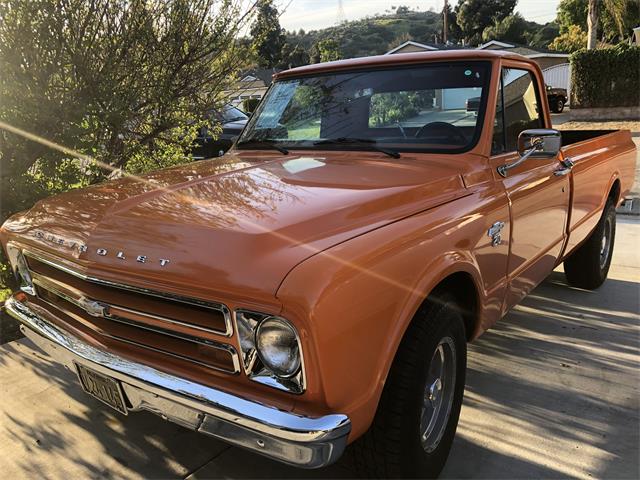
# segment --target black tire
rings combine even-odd
[[[417,314],[402,340],[387,379],[373,423],[368,432],[355,442],[351,450],[357,473],[364,477],[391,478],[436,478],[446,462],[457,427],[464,391],[466,363],[466,338],[463,318],[452,297],[448,295],[441,295],[426,302]],[[423,418],[423,405],[429,405],[432,413],[438,410],[432,404],[435,400],[427,395],[427,380],[433,372],[432,361],[440,344],[449,349],[454,345],[454,355],[449,364],[455,366],[455,380],[443,380],[435,395],[442,395],[442,403],[451,396],[448,418],[437,416],[443,420],[435,423],[434,434],[424,441],[433,440],[430,453],[424,448],[421,436],[421,422]],[[452,388],[447,391],[447,381]]]
[[[557,113],[561,113],[563,111],[565,104],[564,105],[564,100],[560,99],[558,99],[555,104],[555,109],[553,110]]]
[[[564,261],[565,276],[570,285],[577,287],[591,290],[600,287],[607,277],[611,262],[615,240],[616,220],[615,204],[608,200],[602,215],[596,227],[587,240],[567,258]]]

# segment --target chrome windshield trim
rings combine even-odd
[[[82,280],[96,284],[106,286],[150,296],[205,308],[222,313],[225,323],[225,331],[186,324],[183,325],[189,327],[227,337],[231,336],[233,332],[231,313],[228,307],[222,303],[216,302],[210,302],[193,298],[165,292],[161,292],[150,289],[144,288],[102,279],[85,274],[74,269],[60,262],[57,262],[29,248],[23,248],[23,255],[28,258],[32,258],[45,264]],[[181,323],[181,322],[163,317],[158,317],[163,320]]]
[[[324,466],[334,462],[343,453],[351,427],[350,419],[344,414],[333,414],[317,417],[311,417],[285,411],[210,387],[193,382],[120,357],[92,346],[54,325],[14,298],[9,298],[5,304],[7,312],[23,324],[23,330],[30,339],[54,358],[65,364],[79,363],[123,382],[126,391],[146,395],[155,413],[168,416],[173,421],[179,421],[172,415],[179,407],[198,414],[193,417],[198,419],[194,425],[195,429],[286,463],[309,468]],[[145,409],[142,404],[134,408]]]

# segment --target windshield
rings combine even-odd
[[[433,64],[416,67],[352,72],[287,79],[275,82],[252,117],[239,142],[240,148],[259,148],[267,142],[289,149],[302,148],[361,148],[366,143],[401,151],[465,151],[474,146],[479,135],[485,106],[490,66],[488,62],[456,62],[447,64]]]
[[[237,108],[230,105],[226,105],[223,109],[221,113],[222,118],[225,123],[233,122],[242,120],[246,120],[248,117],[246,114]]]

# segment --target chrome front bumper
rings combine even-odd
[[[74,363],[82,365],[120,381],[133,411],[147,410],[175,423],[291,465],[306,468],[316,468],[328,465],[337,460],[344,451],[351,428],[350,421],[346,415],[335,414],[311,418],[280,410],[171,375],[142,364],[130,361],[96,348],[83,342],[47,321],[44,315],[38,315],[31,309],[17,300],[11,298],[5,302],[6,312],[21,322],[21,329],[26,336],[53,358],[75,371]]]

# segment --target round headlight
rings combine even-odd
[[[258,355],[263,364],[277,376],[285,378],[290,377],[296,374],[300,367],[301,361],[297,335],[293,327],[283,319],[278,317],[269,317],[260,323],[256,332],[256,347]]]

